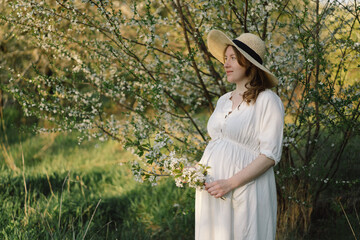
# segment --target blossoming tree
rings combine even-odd
[[[138,181],[149,181],[155,185],[161,176],[174,176],[179,186],[191,178],[198,183],[204,179],[191,168],[184,167],[199,160],[204,147],[209,139],[206,133],[206,120],[214,109],[217,98],[232,88],[226,81],[222,67],[209,53],[206,46],[206,36],[210,29],[220,29],[236,38],[241,32],[253,32],[266,41],[268,48],[266,65],[279,77],[280,84],[274,91],[282,98],[286,111],[286,123],[283,159],[277,167],[278,179],[279,218],[282,230],[301,227],[303,231],[308,231],[311,214],[321,194],[329,185],[338,181],[337,172],[344,160],[344,152],[350,140],[359,133],[359,75],[355,59],[359,58],[360,48],[355,30],[359,25],[359,9],[356,2],[326,1],[303,2],[291,1],[246,1],[218,0],[202,1],[162,0],[134,1],[74,0],[50,0],[46,1],[21,0],[17,1],[5,1],[10,13],[0,15],[1,21],[18,30],[46,56],[50,73],[37,70],[32,74],[19,74],[14,70],[8,68],[9,78],[1,80],[1,88],[14,96],[21,105],[26,114],[54,123],[53,128],[40,128],[39,131],[66,131],[75,130],[84,134],[78,140],[96,138],[102,141],[115,138],[139,157],[132,165],[133,172]]]

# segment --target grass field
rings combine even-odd
[[[125,163],[133,158],[132,154],[123,150],[118,143],[111,141],[103,143],[96,141],[86,141],[79,145],[76,134],[62,134],[32,136],[10,145],[7,157],[12,156],[18,171],[13,171],[6,165],[4,160],[6,156],[3,149],[0,155],[0,239],[159,239],[194,239],[194,189],[178,189],[171,179],[164,179],[158,186],[152,187],[147,184],[142,184],[134,181],[129,166]],[[341,211],[340,206],[335,203],[328,209],[321,211],[329,214],[318,217],[312,224],[312,230],[309,236],[299,239],[355,239],[348,224],[345,216]],[[360,222],[357,215],[348,207],[349,218],[356,234],[360,237]]]
[[[127,165],[121,163],[134,157],[125,151],[115,142],[100,143],[93,141],[87,141],[78,146],[76,136],[67,134],[57,135],[34,136],[25,140],[20,144],[11,145],[10,151],[19,170],[15,172],[11,170],[1,162],[0,187],[0,239],[84,239],[149,239],[193,239],[194,231],[194,192],[190,189],[177,189],[172,180],[164,180],[159,186],[153,187],[135,182]],[[24,157],[24,166],[22,159],[22,152]]]

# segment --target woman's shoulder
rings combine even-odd
[[[224,94],[219,97],[217,101],[218,105],[220,102],[225,102],[226,100],[230,98],[231,94],[231,92],[228,92]]]
[[[219,97],[219,101],[221,99],[225,99],[230,98],[232,92],[230,92],[232,91],[228,92],[224,94]]]
[[[271,101],[281,102],[281,100],[279,96],[273,91],[270,89],[266,89],[260,93],[259,94],[256,101],[262,102],[266,102]]]
[[[265,107],[269,104],[273,105],[277,105],[279,107],[283,110],[284,109],[283,104],[280,98],[276,93],[269,89],[266,89],[259,94],[255,104],[262,105]]]

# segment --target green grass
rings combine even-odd
[[[47,135],[30,137],[20,144],[11,145],[10,151],[20,172],[12,172],[1,160],[0,171],[0,239],[83,239],[84,235],[88,239],[193,239],[194,233],[194,191],[190,189],[177,189],[171,179],[163,180],[159,186],[152,187],[147,184],[141,184],[134,181],[128,166],[120,163],[132,159],[132,155],[125,151],[115,142],[100,143],[96,141],[87,141],[78,146],[76,134],[61,134],[53,137]],[[24,156],[24,169],[22,162],[22,152]]]
[[[3,161],[3,152],[0,152],[0,239],[84,239],[151,239],[194,239],[194,189],[177,189],[172,179],[164,180],[157,186],[153,187],[148,184],[141,184],[134,181],[129,166],[123,163],[131,160],[134,156],[123,150],[118,143],[111,141],[103,143],[96,141],[86,141],[79,145],[76,134],[61,134],[53,135],[40,135],[26,138],[22,141],[11,145],[9,151],[18,169],[17,173],[9,169]],[[330,188],[321,200],[322,204],[313,220],[310,233],[302,238],[292,237],[287,239],[354,239],[345,216],[336,202],[327,200],[338,194],[344,197],[343,204],[354,230],[359,238],[360,222],[356,217],[353,206],[360,212],[359,202],[345,202],[345,199],[358,199],[358,191],[347,189]],[[340,172],[349,174],[350,166],[354,167],[355,162],[350,161]],[[358,149],[351,143],[346,157],[352,158],[351,148]]]

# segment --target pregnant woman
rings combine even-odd
[[[284,108],[280,98],[270,89],[278,84],[277,78],[263,65],[265,50],[265,44],[259,37],[250,33],[245,33],[233,40],[220,31],[212,29],[208,36],[208,48],[215,58],[224,64],[228,82],[237,85],[234,90],[223,95],[218,99],[216,107],[208,122],[207,128],[211,139],[204,152],[200,163],[210,166],[205,190],[196,190],[195,239],[200,240],[222,240],[239,239],[264,240],[275,239],[276,229],[276,214],[277,210],[276,189],[273,167],[281,159],[284,119]]]

